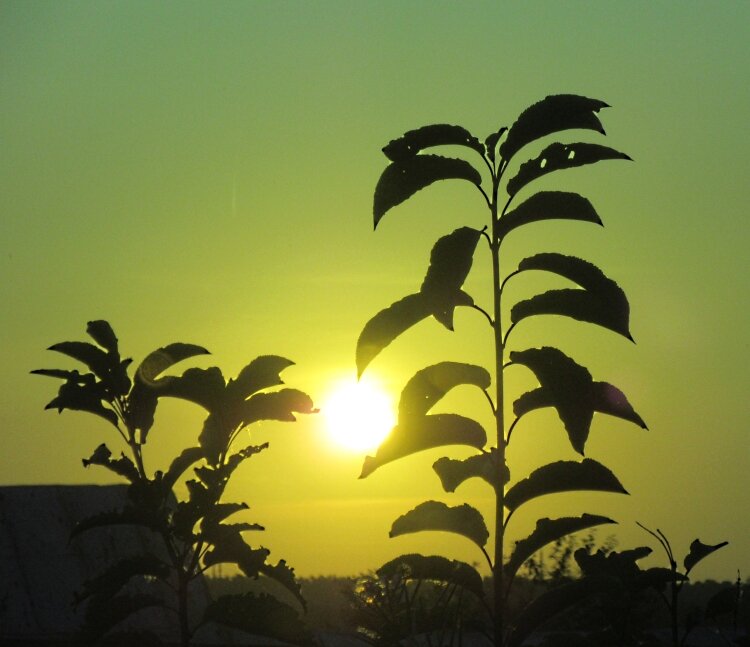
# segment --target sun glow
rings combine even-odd
[[[383,388],[375,382],[364,379],[358,382],[351,380],[342,381],[334,385],[321,407],[321,412],[325,418],[327,432],[333,444],[348,451],[359,452],[374,450],[386,437],[395,423],[395,416],[391,399]]]

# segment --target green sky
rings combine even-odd
[[[519,330],[514,345],[558,344],[600,379],[618,384],[651,427],[648,433],[604,415],[595,419],[587,454],[609,465],[632,495],[557,495],[530,507],[517,529],[520,534],[539,516],[587,511],[614,516],[621,524],[614,532],[622,548],[650,542],[634,521],[662,528],[681,554],[692,539],[731,544],[701,565],[698,577],[750,576],[748,352],[748,164],[750,97],[750,3],[607,2],[8,2],[0,2],[0,285],[3,370],[0,374],[0,478],[3,483],[109,482],[107,474],[81,468],[80,459],[106,438],[105,426],[83,414],[43,412],[57,385],[28,371],[62,363],[44,348],[57,341],[83,338],[86,321],[104,317],[114,325],[124,352],[136,358],[173,340],[203,344],[214,353],[210,360],[231,376],[257,354],[281,354],[296,361],[286,381],[320,398],[333,378],[354,373],[354,348],[360,329],[375,312],[419,287],[434,240],[461,225],[483,226],[483,201],[467,183],[443,183],[395,210],[372,233],[372,192],[386,161],[379,149],[406,130],[428,123],[460,123],[482,138],[549,93],[575,93],[602,99],[614,106],[602,113],[610,145],[629,152],[636,163],[612,162],[549,177],[548,187],[582,192],[594,203],[606,227],[564,222],[538,225],[510,240],[504,269],[536,251],[564,251],[598,263],[629,295],[635,344],[581,323],[546,317]],[[229,495],[251,504],[253,519],[268,527],[264,543],[304,574],[363,572],[400,553],[421,550],[474,561],[479,558],[460,540],[431,534],[388,540],[391,519],[428,496],[454,504],[487,496],[480,484],[446,497],[429,466],[444,450],[402,460],[357,481],[362,458],[332,448],[319,417],[261,428],[256,438],[271,441],[271,450],[245,464]],[[415,370],[444,359],[491,365],[488,333],[474,313],[459,313],[453,335],[429,320],[389,347],[368,369],[396,394]],[[543,412],[519,427],[510,456],[514,479],[547,460],[575,458],[553,413]],[[165,404],[152,437],[156,465],[197,438],[201,415],[189,404]],[[489,268],[480,258],[468,285],[481,295]],[[511,398],[531,385],[520,369],[509,374]],[[468,396],[450,401],[470,412],[481,404]],[[532,288],[519,281],[516,298]]]

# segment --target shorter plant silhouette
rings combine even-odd
[[[179,377],[163,376],[164,372],[178,362],[209,353],[203,346],[173,342],[147,355],[130,378],[128,371],[132,361],[120,357],[117,338],[108,322],[101,320],[88,322],[87,332],[95,342],[67,341],[49,347],[84,364],[88,370],[40,369],[31,372],[64,380],[57,396],[45,408],[85,411],[101,417],[113,427],[129,451],[115,458],[106,443],[101,443],[83,464],[106,467],[129,482],[127,503],[120,509],[101,513],[79,522],[72,532],[74,536],[94,528],[122,524],[137,525],[152,531],[163,546],[163,554],[144,554],[121,559],[91,581],[76,596],[76,603],[87,601],[85,637],[92,643],[103,637],[129,644],[157,641],[155,636],[116,630],[119,623],[142,609],[155,606],[171,608],[178,614],[180,646],[188,646],[196,630],[212,621],[258,634],[301,643],[309,638],[296,609],[268,594],[225,595],[208,604],[196,622],[190,622],[195,610],[188,607],[190,585],[214,564],[232,563],[250,578],[269,577],[284,586],[304,609],[305,603],[293,571],[283,559],[274,565],[268,562],[269,550],[247,544],[243,532],[264,530],[256,523],[228,523],[226,518],[249,507],[244,503],[228,503],[221,500],[230,478],[241,462],[267,449],[268,443],[238,447],[240,432],[253,423],[264,420],[295,421],[295,414],[315,411],[309,395],[291,388],[268,391],[283,384],[279,373],[294,363],[279,356],[260,356],[248,364],[235,379],[226,380],[218,368],[190,368]],[[185,448],[164,471],[157,470],[150,474],[145,467],[144,451],[160,397],[176,397],[196,403],[208,411],[197,445]],[[177,482],[191,466],[196,477],[186,481],[187,499],[178,501],[173,490]],[[174,593],[170,602],[161,593],[166,589]],[[134,592],[128,585],[134,582],[144,584]]]
[[[680,610],[679,597],[683,587],[694,567],[706,557],[728,544],[727,540],[715,545],[704,544],[697,538],[691,543],[689,551],[683,561],[684,572],[680,572],[671,544],[663,532],[658,528],[654,531],[639,523],[641,528],[655,538],[663,549],[669,561],[670,571],[675,575],[670,582],[670,594],[668,598],[664,592],[660,592],[661,596],[669,611],[670,617],[672,643],[673,647],[679,647],[685,644],[688,636],[695,627],[700,624],[703,615],[699,609],[694,609],[685,616],[683,633],[681,637],[679,625]],[[705,616],[710,617],[715,617],[725,612],[730,612],[736,609],[739,588],[729,587],[719,592],[708,601]]]

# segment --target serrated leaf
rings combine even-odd
[[[507,161],[526,144],[552,133],[570,129],[590,129],[605,135],[602,125],[595,113],[608,106],[605,102],[576,95],[551,95],[525,109],[511,127],[499,151],[502,158]]]
[[[286,588],[298,600],[305,611],[307,610],[307,603],[302,594],[300,585],[296,578],[294,569],[287,564],[285,560],[281,559],[276,565],[264,564],[259,571],[264,575],[274,580]]]
[[[483,156],[484,148],[478,139],[467,130],[460,126],[444,124],[432,124],[408,131],[400,138],[392,140],[382,149],[385,155],[393,162],[403,162],[412,158],[425,148],[443,145],[459,145],[466,146],[476,151]]]
[[[281,372],[295,363],[283,357],[271,355],[257,357],[241,370],[237,377],[228,381],[227,388],[232,395],[240,397],[244,399],[263,389],[280,385],[284,383],[280,376]]]
[[[222,563],[235,563],[245,575],[252,578],[257,577],[265,563],[270,552],[264,548],[255,549],[249,546],[244,540],[238,529],[228,525],[217,524],[211,527],[211,536],[212,548],[207,551],[203,557],[203,566],[208,567]]]
[[[543,253],[523,259],[519,264],[518,271],[538,270],[551,272],[575,282],[584,289],[563,289],[549,291],[518,303],[511,309],[511,321],[516,324],[523,319],[534,315],[551,314],[567,316],[578,320],[596,324],[618,333],[633,341],[629,331],[629,305],[624,292],[615,282],[607,277],[595,265],[576,257],[555,253]]]
[[[593,459],[585,459],[581,462],[569,461],[559,461],[539,467],[526,478],[518,482],[507,491],[504,500],[505,505],[509,510],[513,511],[531,499],[544,495],[569,491],[580,491],[584,490],[628,494],[624,487],[610,470]]]
[[[312,644],[312,638],[294,609],[267,594],[256,595],[251,593],[236,595],[225,595],[208,604],[204,612],[201,624],[214,622],[256,635],[269,637],[297,644]]]
[[[535,529],[528,537],[516,542],[512,553],[505,565],[506,571],[513,577],[524,562],[545,546],[567,535],[598,525],[616,523],[615,521],[609,518],[597,515],[584,514],[580,517],[567,517],[555,519],[544,518],[537,521]]]
[[[509,480],[511,475],[506,464],[501,469],[499,463],[499,456],[497,449],[493,447],[490,451],[461,460],[456,460],[445,457],[439,459],[433,464],[433,468],[440,479],[445,492],[454,492],[457,487],[466,480],[473,477],[482,478],[498,492]]]
[[[517,619],[508,643],[508,647],[520,647],[533,631],[556,615],[594,595],[607,590],[613,585],[613,580],[608,577],[588,577],[566,583],[543,592],[524,608]]]
[[[430,306],[423,294],[411,294],[383,309],[370,319],[364,327],[357,341],[356,356],[356,363],[359,377],[372,360],[388,345],[396,338],[412,326],[426,318],[431,314]]]
[[[508,181],[506,188],[509,196],[513,197],[529,183],[551,172],[588,165],[601,161],[618,159],[631,160],[629,156],[621,152],[606,146],[588,143],[579,142],[568,144],[554,143],[545,148],[537,157],[524,163],[520,166],[516,175]]]
[[[521,226],[535,222],[558,219],[582,221],[602,225],[601,220],[589,200],[576,193],[555,191],[540,191],[530,197],[514,209],[502,216],[499,220],[497,228],[497,239],[501,242],[509,232]]]
[[[434,155],[419,155],[401,162],[391,163],[383,172],[376,186],[374,197],[374,204],[373,211],[375,228],[388,210],[400,204],[422,189],[437,181],[449,179],[463,179],[469,181],[478,186],[481,184],[481,177],[478,171],[470,164],[464,160]]]
[[[517,418],[534,409],[551,406],[555,408],[565,427],[574,450],[583,455],[594,412],[598,411],[633,422],[643,428],[647,428],[640,416],[635,412],[621,391],[608,383],[594,382],[588,370],[557,349],[548,347],[510,352],[510,362],[521,364],[532,370],[541,384],[541,388],[525,393],[514,402],[514,412]]]
[[[396,425],[387,438],[379,447],[375,456],[365,456],[362,471],[359,478],[365,478],[376,469],[389,462],[420,451],[440,446],[458,444],[467,445],[480,449],[486,444],[486,433],[479,423],[471,419],[455,414],[434,414],[411,420],[406,423]]]
[[[460,290],[472,266],[474,252],[481,233],[480,231],[467,227],[462,227],[439,239],[431,250],[430,263],[420,290],[429,304],[433,316],[449,330],[453,330],[453,311],[457,305],[474,305],[470,296]]]
[[[473,385],[483,390],[489,388],[491,381],[490,373],[482,367],[465,363],[453,362],[441,362],[418,371],[409,381],[402,391],[399,403],[399,423],[405,423],[414,418],[421,418],[450,390],[461,385]]]
[[[688,555],[684,559],[684,566],[686,574],[690,572],[695,565],[703,559],[717,550],[727,545],[729,541],[724,541],[714,545],[708,545],[703,543],[698,539],[696,539],[691,543]]]
[[[99,595],[111,597],[117,594],[134,576],[150,576],[160,578],[166,578],[169,574],[169,567],[152,554],[147,553],[140,555],[134,555],[123,558],[108,566],[98,575],[94,578],[85,582],[83,591],[75,593],[76,604],[94,595]]]
[[[486,544],[489,534],[481,513],[475,508],[467,504],[451,507],[441,502],[435,501],[428,501],[420,504],[395,520],[389,533],[390,538],[402,535],[423,531],[440,531],[456,533],[469,539],[482,549]]]
[[[96,465],[102,466],[119,475],[124,477],[132,483],[140,480],[140,475],[131,459],[123,454],[117,459],[111,459],[111,452],[103,442],[95,450],[91,456],[87,459],[82,459],[83,466]]]
[[[118,356],[118,340],[110,324],[104,320],[97,320],[93,321],[89,321],[87,325],[87,332],[94,340],[98,344],[107,350],[112,355]]]
[[[405,581],[414,580],[421,580],[436,581],[455,585],[471,592],[480,599],[484,599],[485,593],[481,576],[476,569],[464,562],[453,560],[440,556],[425,556],[418,554],[404,554],[390,561],[378,568],[376,572],[379,578],[389,579],[398,578]]]

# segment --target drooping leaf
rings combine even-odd
[[[596,324],[618,333],[633,341],[629,331],[629,305],[624,292],[615,282],[607,277],[594,265],[576,257],[555,253],[542,253],[522,260],[517,271],[541,270],[555,273],[576,283],[585,289],[566,289],[552,290],[517,303],[511,310],[511,321],[516,324],[523,319],[534,315],[551,314],[567,316],[578,320]]]
[[[473,385],[484,390],[490,387],[491,379],[489,372],[482,367],[474,365],[456,362],[441,362],[418,371],[409,381],[402,391],[399,404],[399,423],[405,423],[412,419],[422,417],[450,390],[460,385]]]
[[[376,469],[389,462],[416,452],[444,445],[462,444],[481,449],[486,443],[486,433],[480,424],[473,420],[456,414],[434,414],[411,420],[395,426],[388,437],[379,447],[375,456],[366,456],[364,462],[360,478],[365,478]]]
[[[440,478],[443,487],[446,492],[454,492],[459,485],[469,478],[476,477],[482,478],[497,491],[510,480],[510,473],[506,464],[500,467],[498,450],[493,447],[489,451],[461,460],[456,460],[445,457],[440,458],[433,464],[433,468]]]
[[[212,525],[216,525],[228,517],[238,512],[249,509],[247,503],[216,503],[204,517],[202,521],[202,528]]]
[[[208,350],[200,346],[183,343],[172,343],[158,349],[150,353],[141,363],[136,370],[135,376],[137,380],[149,385],[153,384],[158,377],[166,370],[175,364],[189,358],[201,355],[210,354]]]
[[[123,558],[108,566],[94,578],[85,582],[83,590],[74,595],[77,604],[93,595],[99,595],[111,597],[118,593],[134,576],[150,576],[160,578],[166,578],[169,573],[169,567],[150,552],[139,555],[133,555]]]
[[[103,442],[96,448],[91,456],[87,459],[82,459],[83,466],[96,465],[105,467],[115,473],[126,478],[131,482],[139,481],[140,476],[132,460],[123,454],[117,459],[111,459],[111,452]]]
[[[118,356],[118,340],[110,324],[104,320],[96,320],[94,321],[89,321],[87,325],[87,333],[102,347],[108,351],[111,355]]]
[[[174,486],[178,478],[192,465],[203,457],[203,450],[199,447],[189,447],[182,450],[180,454],[174,458],[169,467],[162,477],[162,483],[166,490],[171,490]]]
[[[576,95],[551,95],[525,109],[511,127],[500,149],[500,156],[507,161],[525,145],[537,139],[556,132],[572,129],[590,129],[605,135],[602,125],[596,114],[600,109],[608,107],[605,102]]]
[[[613,584],[612,578],[601,576],[592,576],[569,582],[545,591],[526,606],[520,614],[516,621],[508,643],[508,647],[520,647],[533,631],[556,615],[596,594],[608,590]]]
[[[205,609],[201,624],[214,622],[260,636],[264,636],[295,644],[312,644],[311,636],[294,609],[267,594],[256,595],[252,593],[235,595],[225,595],[209,603]]]
[[[52,345],[48,349],[64,354],[84,364],[101,380],[106,380],[111,371],[119,362],[119,357],[112,357],[99,347],[87,342],[71,341],[67,341]]]
[[[118,418],[115,412],[103,405],[102,400],[107,396],[102,387],[101,383],[91,384],[82,384],[72,381],[67,381],[60,386],[57,397],[46,405],[45,409],[56,409],[60,412],[65,409],[89,412],[102,417],[116,427],[118,426]]]
[[[555,407],[565,427],[574,450],[583,455],[594,412],[598,411],[633,422],[646,429],[645,423],[633,409],[622,392],[608,383],[594,382],[588,370],[557,349],[549,347],[510,352],[510,362],[521,364],[532,370],[541,384],[541,388],[525,393],[514,402],[514,412],[517,418],[534,409],[551,406]]]
[[[463,179],[469,181],[478,186],[481,184],[481,175],[473,166],[464,160],[434,155],[418,155],[402,162],[391,163],[383,172],[376,186],[374,197],[374,204],[373,211],[375,228],[387,211],[408,199],[418,191],[437,181],[449,179]]]
[[[210,412],[220,409],[224,403],[225,381],[221,371],[218,367],[211,367],[206,369],[200,368],[191,368],[187,370],[179,377],[167,377],[159,379],[157,394],[161,396],[174,397],[187,400],[196,403]]]
[[[383,149],[384,154],[393,162],[403,162],[412,158],[425,148],[443,145],[459,145],[466,146],[476,151],[483,156],[484,148],[478,139],[467,130],[460,126],[444,124],[435,124],[408,131],[400,138],[392,140]]]
[[[443,531],[459,534],[471,540],[481,548],[486,544],[489,534],[483,518],[480,512],[468,504],[451,507],[441,502],[435,501],[428,501],[420,504],[395,520],[388,536],[392,538],[400,535],[423,531]]]
[[[256,393],[243,402],[241,409],[241,424],[248,425],[259,420],[275,420],[292,422],[296,420],[295,413],[311,414],[316,411],[309,395],[297,389],[286,388],[278,391],[266,393]]]
[[[133,525],[145,527],[158,532],[165,529],[165,520],[153,511],[144,507],[134,507],[130,506],[119,510],[115,510],[99,513],[83,519],[76,523],[71,533],[71,538],[91,529],[95,528],[119,525]]]
[[[688,555],[684,559],[684,566],[686,574],[688,574],[696,564],[709,555],[719,549],[727,545],[729,541],[724,541],[714,545],[708,545],[703,543],[698,539],[696,539],[691,543]]]
[[[274,580],[286,588],[300,603],[303,609],[307,611],[307,603],[302,594],[301,587],[295,576],[294,569],[287,564],[285,560],[281,559],[276,565],[264,564],[259,571],[264,575]]]
[[[467,227],[462,227],[439,239],[433,247],[427,272],[420,290],[429,303],[433,316],[449,330],[453,330],[453,311],[457,305],[473,305],[473,299],[461,291],[461,287],[466,279],[471,268],[474,253],[481,231]]]
[[[490,160],[494,161],[496,154],[496,148],[500,139],[508,129],[507,127],[502,127],[486,137],[484,142],[486,153]]]
[[[203,558],[203,566],[208,567],[222,563],[229,563],[236,564],[245,575],[252,578],[257,577],[265,563],[270,551],[264,548],[254,549],[247,544],[238,530],[230,525],[218,524],[212,527],[211,534],[212,548],[207,551]]]
[[[609,469],[592,459],[585,459],[581,462],[569,461],[559,461],[539,467],[526,478],[518,482],[507,491],[504,501],[505,505],[509,510],[514,511],[522,504],[534,498],[544,495],[568,491],[580,491],[584,490],[628,494],[624,487]]]
[[[601,220],[589,200],[576,193],[556,191],[540,191],[530,197],[511,211],[500,217],[497,228],[497,239],[502,241],[509,232],[524,225],[535,222],[558,219],[582,221],[602,225]]]
[[[356,351],[356,363],[359,377],[372,360],[388,345],[396,338],[412,326],[426,318],[432,313],[427,300],[422,293],[409,295],[382,310],[367,322],[358,339]]]
[[[615,521],[603,516],[586,514],[579,517],[567,517],[555,519],[544,518],[537,521],[536,527],[529,536],[517,542],[510,557],[505,564],[506,571],[513,577],[524,562],[546,545],[572,533],[598,525],[616,523]]]
[[[568,144],[554,143],[545,148],[537,157],[524,163],[520,166],[516,175],[507,182],[507,191],[510,197],[514,196],[529,183],[551,172],[595,163],[600,161],[617,159],[632,160],[628,155],[606,146],[588,143],[579,142]]]
[[[237,377],[228,381],[227,388],[230,393],[244,399],[263,389],[280,385],[284,383],[280,376],[281,372],[295,363],[281,356],[267,355],[257,357],[241,370]]]
[[[448,559],[441,556],[425,556],[418,554],[406,554],[398,557],[381,566],[376,572],[380,578],[391,579],[398,577],[403,580],[424,580],[441,582],[459,586],[472,593],[480,599],[484,599],[485,593],[481,576],[475,568],[464,562]]]

